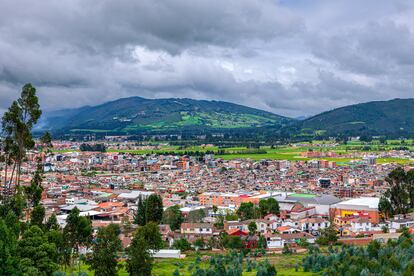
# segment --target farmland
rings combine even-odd
[[[377,162],[381,164],[388,163],[409,164],[414,162],[413,160],[403,157],[387,156],[383,156],[384,152],[404,148],[413,151],[414,147],[412,140],[389,140],[384,144],[380,144],[378,140],[367,143],[356,141],[352,141],[345,144],[336,144],[332,142],[322,141],[315,141],[312,143],[299,143],[291,145],[275,146],[277,147],[263,146],[259,148],[236,147],[220,148],[216,146],[174,146],[170,145],[154,146],[150,146],[140,149],[121,149],[109,148],[107,152],[114,152],[136,154],[190,154],[214,153],[217,158],[221,158],[226,160],[241,159],[261,160],[265,159],[272,160],[305,161],[320,159],[337,162],[339,164],[346,164],[352,161],[358,162],[362,160],[362,155],[379,155]],[[302,155],[308,151],[323,152],[329,152],[337,154],[333,157],[314,157],[312,158]],[[55,150],[55,152],[60,153],[68,152],[72,150]],[[349,157],[353,152],[356,156]]]

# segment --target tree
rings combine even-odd
[[[53,229],[47,228],[49,232],[46,232],[49,243],[54,243],[56,247],[57,261],[57,263],[64,265],[70,265],[70,258],[72,250],[65,239],[64,235],[62,231],[57,229]]]
[[[240,249],[244,248],[244,243],[240,237],[238,236],[226,236],[224,242],[224,246],[225,248],[234,249]]]
[[[266,249],[267,247],[267,243],[266,238],[262,235],[259,236],[258,244],[258,248],[261,249]]]
[[[60,230],[60,227],[58,223],[57,218],[55,214],[52,214],[47,221],[45,225],[46,229],[50,231],[51,230]]]
[[[403,214],[407,213],[409,205],[409,195],[407,190],[406,179],[406,175],[405,171],[401,168],[397,168],[390,173],[386,179],[390,186],[389,190],[384,194],[389,200],[392,205],[394,211],[398,214]]]
[[[90,265],[91,269],[95,270],[95,275],[99,276],[103,276],[118,275],[118,264],[117,260],[118,254],[122,249],[122,245],[121,241],[118,237],[121,231],[118,225],[114,224],[111,224],[106,227],[99,229],[95,242],[92,247],[93,252],[91,258],[87,261]]]
[[[23,86],[21,93],[20,98],[12,103],[8,110],[3,114],[2,121],[2,129],[5,140],[3,149],[6,157],[5,180],[4,182],[6,186],[8,182],[7,166],[13,164],[12,172],[9,185],[13,182],[14,173],[16,173],[16,178],[14,181],[15,186],[18,187],[20,183],[21,167],[23,161],[26,154],[26,151],[33,148],[35,144],[31,132],[32,128],[36,124],[42,113],[36,94],[36,90],[30,83]],[[9,191],[10,186],[4,188]]]
[[[47,131],[41,136],[40,141],[43,147],[50,148],[54,147],[53,146],[52,142],[52,138],[51,134]]]
[[[276,214],[276,215],[280,213],[280,209],[279,204],[276,199],[272,198],[267,198],[269,199],[263,199],[259,201],[259,208],[261,216],[263,217],[269,214]]]
[[[331,245],[335,243],[338,239],[337,232],[334,227],[332,223],[330,226],[326,228],[321,230],[321,234],[316,241],[319,245]]]
[[[384,194],[381,198],[379,204],[379,209],[382,213],[387,218],[396,214],[406,214],[410,208],[414,208],[414,170],[410,170],[407,174],[402,168],[398,168],[389,173],[385,180],[389,183],[389,188]]]
[[[191,245],[188,241],[188,240],[184,238],[182,238],[174,240],[173,246],[172,247],[176,249],[178,249],[182,251],[187,251],[191,250]]]
[[[137,238],[134,238],[128,250],[128,255],[127,264],[126,268],[131,276],[146,276],[151,275],[152,266],[153,260],[151,253],[148,248],[146,241],[141,237]]]
[[[21,188],[18,188],[16,193],[10,197],[6,197],[2,199],[2,204],[0,204],[0,217],[4,218],[9,215],[11,211],[17,218],[21,218],[23,214],[23,210],[26,206],[26,201]]]
[[[134,215],[134,223],[141,226],[145,225],[146,221],[146,213],[145,200],[143,200],[141,196],[140,196],[138,200],[137,208],[137,212]]]
[[[158,195],[152,194],[146,199],[145,204],[145,211],[146,209],[145,215],[146,223],[151,222],[161,223],[163,212],[163,205],[161,197]]]
[[[248,226],[249,234],[250,235],[252,236],[255,235],[255,234],[257,230],[257,226],[256,222],[252,221],[253,222],[250,222]]]
[[[198,238],[194,243],[195,244],[193,244],[196,249],[204,249],[206,245],[206,244],[205,240],[201,237],[202,238]]]
[[[237,215],[239,216],[241,220],[246,220],[255,218],[255,207],[253,203],[251,202],[242,202],[240,206],[237,211]]]
[[[193,210],[189,212],[187,217],[187,221],[191,223],[196,223],[201,222],[206,215],[207,215],[205,209],[196,209],[198,210]]]
[[[163,220],[162,218],[163,223],[170,225],[171,230],[174,231],[180,228],[183,221],[183,217],[179,207],[177,204],[166,209],[163,214]]]
[[[38,227],[43,228],[43,223],[45,215],[45,209],[42,205],[38,205],[34,207],[32,211],[31,216],[30,224],[33,225],[37,225]]]
[[[37,167],[37,168],[34,175],[31,180],[31,185],[29,186],[24,187],[24,190],[29,203],[32,206],[36,206],[40,203],[42,195],[43,189],[42,185],[43,175],[43,168],[42,164],[40,160],[38,160]]]
[[[73,255],[79,253],[80,246],[87,246],[90,244],[92,237],[92,226],[90,221],[88,218],[79,216],[80,212],[76,207],[71,210],[66,220],[66,225],[63,231],[65,239],[67,242],[70,249],[71,247],[70,256],[70,266],[72,269],[73,261]]]
[[[54,243],[49,243],[47,237],[40,228],[36,224],[25,231],[21,239],[18,243],[18,254],[24,267],[22,272],[29,272],[28,274],[34,273],[37,275],[50,275],[58,269],[57,260],[56,247]]]
[[[282,254],[287,255],[288,255],[292,254],[292,250],[289,248],[288,244],[284,244],[284,247],[282,251]]]
[[[392,207],[391,203],[387,197],[383,196],[381,196],[378,206],[378,210],[383,214],[386,219],[392,216],[394,212],[393,208]]]
[[[17,238],[15,234],[7,225],[3,219],[0,219],[0,275],[18,275],[20,271],[20,264],[19,259],[17,256]]]
[[[266,259],[264,262],[259,264],[258,267],[256,275],[259,276],[276,276],[277,274],[277,272],[275,266],[270,264]]]
[[[149,198],[143,199],[139,196],[138,203],[138,209],[134,217],[134,223],[143,226],[149,222],[153,222],[160,223],[162,219],[163,213],[163,206],[161,196],[153,194],[148,197]]]
[[[155,222],[150,222],[144,226],[138,228],[134,234],[134,237],[130,246],[128,249],[127,270],[131,275],[138,276],[151,275],[152,265],[153,261],[153,257],[154,252],[158,251],[162,246],[162,240],[161,235],[159,231],[159,227]]]

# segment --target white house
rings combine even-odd
[[[181,226],[181,233],[184,234],[199,234],[212,235],[213,233],[213,225],[208,223],[182,223]]]
[[[321,218],[306,218],[299,221],[299,228],[302,231],[310,233],[315,232],[319,232],[319,231],[328,227],[329,227],[330,223],[328,220]]]
[[[350,220],[350,224],[351,228],[349,229],[353,232],[362,232],[371,231],[372,229],[372,224],[368,218],[358,218]]]
[[[270,249],[280,249],[284,247],[284,240],[279,236],[268,236],[266,239],[267,244],[267,248]]]
[[[391,220],[391,229],[398,229],[396,230],[406,227],[408,228],[414,225],[414,218],[405,218],[398,216]]]

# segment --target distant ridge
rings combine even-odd
[[[131,97],[119,99],[95,106],[87,106],[75,109],[62,110],[48,113],[41,126],[54,132],[75,133],[81,133],[85,132],[131,134],[190,131],[201,132],[207,130],[241,130],[262,127],[280,127],[291,123],[295,120],[261,110],[223,101],[214,101],[173,98],[165,99],[147,99],[140,97]]]
[[[327,134],[347,134],[351,135],[368,134],[376,135],[398,133],[414,133],[414,98],[404,99],[397,99],[386,101],[375,101],[346,106],[327,111],[306,119],[300,123],[303,132],[308,130],[323,132]]]
[[[335,136],[339,135],[354,136],[366,134],[373,135],[414,135],[414,99],[395,99],[387,101],[374,101],[341,107],[306,118],[301,117],[294,119],[282,116],[261,110],[223,101],[196,100],[184,98],[150,99],[139,97],[132,97],[119,99],[95,106],[86,106],[79,108],[62,110],[46,113],[41,123],[42,130],[47,129],[55,133],[66,134],[92,133],[119,134],[170,134],[187,132],[193,134],[210,132],[253,134],[258,131],[274,137],[280,133],[283,137],[296,136]]]

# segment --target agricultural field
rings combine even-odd
[[[343,164],[347,164],[352,161],[361,161],[360,157],[351,158],[346,156],[346,154],[354,153],[377,154],[401,147],[414,151],[414,147],[413,140],[388,140],[385,145],[380,144],[379,141],[374,141],[367,143],[356,141],[351,141],[346,144],[339,144],[334,146],[326,141],[314,141],[312,144],[308,143],[299,143],[295,145],[290,145],[274,147],[264,146],[259,149],[252,149],[244,147],[239,147],[219,148],[215,146],[195,146],[181,147],[168,145],[164,145],[157,149],[127,150],[108,149],[107,152],[115,152],[137,154],[161,154],[168,153],[183,154],[191,152],[214,152],[218,158],[222,158],[226,160],[239,159],[244,159],[261,160],[265,159],[274,160],[303,161],[315,159],[320,159],[337,162],[339,165]],[[339,155],[336,157],[331,157],[309,158],[302,156],[301,154],[310,150],[326,152],[334,152]],[[379,164],[390,163],[397,163],[403,165],[414,163],[413,160],[401,158],[378,158],[377,161]],[[54,152],[68,152],[72,150],[57,150]]]

